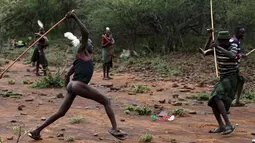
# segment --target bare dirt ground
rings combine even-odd
[[[180,87],[173,87],[174,82],[169,80],[167,81],[150,81],[146,82],[138,78],[142,73],[131,73],[115,74],[113,80],[107,81],[103,81],[101,71],[95,71],[92,81],[94,87],[111,99],[118,123],[118,126],[129,134],[128,138],[124,143],[140,142],[140,136],[147,133],[153,135],[153,142],[156,143],[170,142],[169,138],[175,138],[178,143],[189,143],[193,142],[200,143],[250,143],[252,138],[251,132],[255,130],[254,123],[255,125],[255,104],[251,103],[246,106],[241,108],[233,107],[229,116],[233,124],[239,124],[239,127],[232,134],[225,136],[218,134],[209,134],[208,131],[218,126],[211,110],[207,105],[207,102],[201,105],[192,105],[192,100],[185,97],[205,91],[210,93],[212,86],[208,85],[201,87],[186,83],[176,82]],[[0,90],[14,91],[23,95],[19,98],[4,97],[0,96],[0,137],[4,138],[4,143],[15,143],[17,138],[13,132],[12,127],[21,125],[25,125],[26,130],[32,129],[43,122],[40,118],[44,117],[48,117],[57,111],[64,98],[56,98],[57,94],[61,93],[65,94],[65,89],[34,89],[22,83],[24,79],[36,80],[38,78],[31,72],[26,72],[30,67],[19,62],[12,67],[8,73],[11,77],[0,79]],[[77,97],[68,113],[63,117],[48,127],[41,133],[43,140],[36,143],[59,143],[67,141],[57,139],[57,133],[64,133],[65,137],[71,136],[75,137],[75,143],[107,143],[120,142],[110,135],[107,131],[111,126],[103,107],[96,102]],[[153,108],[155,104],[162,105],[165,109],[170,111],[176,108],[183,108],[189,110],[197,111],[197,114],[189,114],[185,117],[175,118],[175,121],[152,121],[151,116],[128,115],[124,113],[125,104],[149,105]],[[129,86],[133,84],[139,84],[141,83],[152,87],[153,94],[148,93],[133,95],[128,94]],[[178,93],[180,98],[184,99],[185,104],[181,106],[175,106],[168,104],[167,100],[177,100],[171,96]],[[70,124],[70,118],[79,116],[86,118],[88,119],[78,124]],[[109,88],[100,86],[100,85],[112,83],[114,87],[123,87],[118,91],[113,91]],[[35,142],[26,135],[19,143],[30,143]],[[181,92],[184,85],[196,88],[186,92]],[[10,86],[7,82],[11,79],[15,79],[16,84]],[[166,99],[166,103],[162,104],[157,101]],[[21,105],[24,105],[23,110],[16,109]],[[163,88],[163,91],[157,91],[158,88]],[[13,136],[13,140],[6,139]],[[95,132],[99,136],[94,136]],[[12,120],[16,120],[13,124]]]

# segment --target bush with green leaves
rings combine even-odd
[[[184,109],[180,108],[176,109],[174,109],[173,112],[174,115],[178,117],[183,117],[185,115],[186,111]]]
[[[255,92],[251,91],[247,91],[249,92],[245,93],[245,96],[243,98],[250,100],[255,101]]]
[[[140,138],[140,141],[147,143],[148,143],[152,142],[153,138],[154,137],[150,134],[144,134],[146,135],[142,135]]]
[[[59,74],[48,74],[47,76],[42,78],[42,79],[37,80],[30,86],[33,88],[60,88],[64,86],[64,78]]]
[[[10,85],[14,85],[15,84],[15,80],[12,79],[8,81],[9,86]]]
[[[138,106],[130,105],[125,107],[125,111],[123,111],[127,114],[130,114],[130,112],[135,112],[139,115],[145,116],[144,115],[146,116],[151,115],[152,111],[150,107],[146,106]]]
[[[138,84],[136,85],[132,85],[131,88],[131,92],[136,93],[146,93],[152,89],[142,84]]]
[[[169,76],[177,76],[181,74],[181,71],[176,69],[171,68],[168,62],[167,62],[161,58],[159,57],[156,58],[152,60],[153,69],[157,72],[161,73],[166,74]]]

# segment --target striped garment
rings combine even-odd
[[[229,42],[231,46],[232,47],[236,47],[237,49],[237,53],[238,61],[240,64],[241,54],[241,45],[240,47],[241,44],[237,37],[235,36],[233,36],[229,41]]]
[[[217,59],[219,74],[220,72],[220,77],[224,77],[237,73],[239,73],[239,65],[238,50],[236,46],[232,46],[232,44],[229,48],[229,52],[230,51],[236,55],[236,58],[232,59],[226,55],[221,51],[216,48]]]

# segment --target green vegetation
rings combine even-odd
[[[15,84],[15,80],[11,79],[13,80],[9,80],[8,83],[10,85],[14,85]]]
[[[152,141],[153,137],[151,134],[146,134],[140,137],[140,141],[147,143],[150,143]]]
[[[136,93],[146,93],[152,89],[142,84],[137,84],[139,85],[132,85],[131,88],[131,92]]]
[[[130,105],[125,107],[125,111],[123,111],[127,114],[130,114],[130,112],[135,112],[139,114],[137,115],[142,115],[143,116],[144,115],[149,116],[147,115],[151,115],[152,111],[148,106],[138,106]]]
[[[172,143],[176,143],[176,139],[175,138],[171,138],[168,140]]]
[[[11,97],[18,96],[22,96],[22,94],[11,91],[1,91],[0,94],[1,95],[4,97]]]
[[[198,46],[202,46],[207,34],[206,29],[210,27],[210,12],[209,1],[193,0],[194,1],[186,0],[138,0],[104,0],[104,4],[99,0],[89,0],[81,1],[75,0],[71,1],[61,0],[42,1],[30,0],[1,0],[0,19],[1,29],[0,34],[5,36],[0,39],[17,38],[29,43],[28,37],[34,37],[33,33],[38,30],[38,26],[36,22],[39,18],[44,24],[46,29],[48,29],[65,15],[68,10],[75,9],[81,19],[86,22],[91,32],[91,38],[95,41],[99,41],[101,33],[103,33],[107,25],[112,29],[116,39],[117,51],[121,51],[122,48],[130,49],[134,49],[138,51],[143,51],[144,54],[159,53],[163,54],[174,51],[196,51]],[[234,1],[230,3],[229,1],[214,1],[215,25],[216,32],[219,30],[230,30],[232,34],[236,25],[242,25],[249,29],[247,32],[247,40],[252,42],[254,35],[253,31],[255,22],[253,10],[255,3],[251,0],[244,0],[240,1]],[[49,34],[50,44],[55,43],[54,39],[63,38],[63,33],[67,31],[75,31],[78,27],[72,22],[68,21],[53,30]],[[107,13],[108,18],[105,18],[105,13]],[[95,44],[99,46],[100,42]]]
[[[24,81],[23,79],[23,84],[33,84],[33,81],[29,80],[30,79],[25,79]]]
[[[74,142],[75,141],[75,137],[73,136],[67,136],[66,138],[65,136],[65,141],[70,142]]]
[[[44,77],[41,79],[35,81],[31,86],[33,88],[60,88],[64,86],[64,79],[61,75],[57,74],[48,74],[48,76]]]
[[[74,117],[70,118],[72,124],[78,124],[82,122],[83,121],[89,120],[87,119],[89,118],[79,117]]]
[[[243,98],[250,100],[255,101],[255,92],[251,91],[247,91],[249,92],[245,93],[245,96]]]
[[[173,112],[174,115],[178,117],[183,117],[185,114],[186,113],[184,109],[180,108],[176,109],[174,109]]]

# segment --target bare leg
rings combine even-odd
[[[224,127],[224,124],[221,117],[218,109],[216,105],[214,105],[214,107],[212,109],[216,119],[220,128]]]
[[[213,130],[210,130],[209,133],[220,133],[224,131],[224,124],[221,117],[218,109],[216,105],[217,104],[213,104],[213,105],[212,109],[215,117],[218,123],[219,127]]]
[[[225,107],[222,101],[217,99],[215,99],[215,102],[217,106],[219,111],[223,118],[226,124],[226,126],[232,126],[229,120]]]
[[[44,76],[47,76],[47,66],[45,65],[43,65],[43,68]]]
[[[78,95],[85,98],[93,100],[103,105],[108,116],[110,120],[112,125],[112,129],[117,130],[117,125],[114,113],[112,109],[110,100],[106,97],[100,93],[96,90],[81,82],[77,81],[76,80],[73,84],[72,88],[73,90],[73,94]]]
[[[108,62],[107,67],[107,78],[111,79],[109,75],[110,69],[110,64]]]
[[[126,133],[120,130],[118,130],[116,121],[114,113],[111,106],[110,100],[106,97],[100,93],[96,90],[81,82],[77,81],[75,81],[72,87],[73,91],[74,94],[79,95],[82,97],[93,100],[103,105],[108,116],[112,125],[112,128],[108,130],[109,133],[115,137],[121,140],[125,140],[127,135]]]
[[[39,76],[40,76],[39,72],[40,62],[38,60],[36,63],[36,75]]]
[[[241,75],[240,79],[241,78],[239,81],[237,91],[237,96],[235,105],[238,106],[244,106],[245,104],[240,102],[241,95],[243,90],[244,84],[244,79]]]
[[[106,80],[107,79],[106,74],[107,68],[107,64],[105,62],[103,65],[103,79]]]
[[[76,96],[71,94],[72,93],[67,93],[65,97],[64,101],[61,106],[58,112],[53,115],[46,120],[43,124],[33,131],[32,131],[36,136],[40,135],[40,132],[46,127],[54,122],[58,119],[64,116],[71,106]]]

